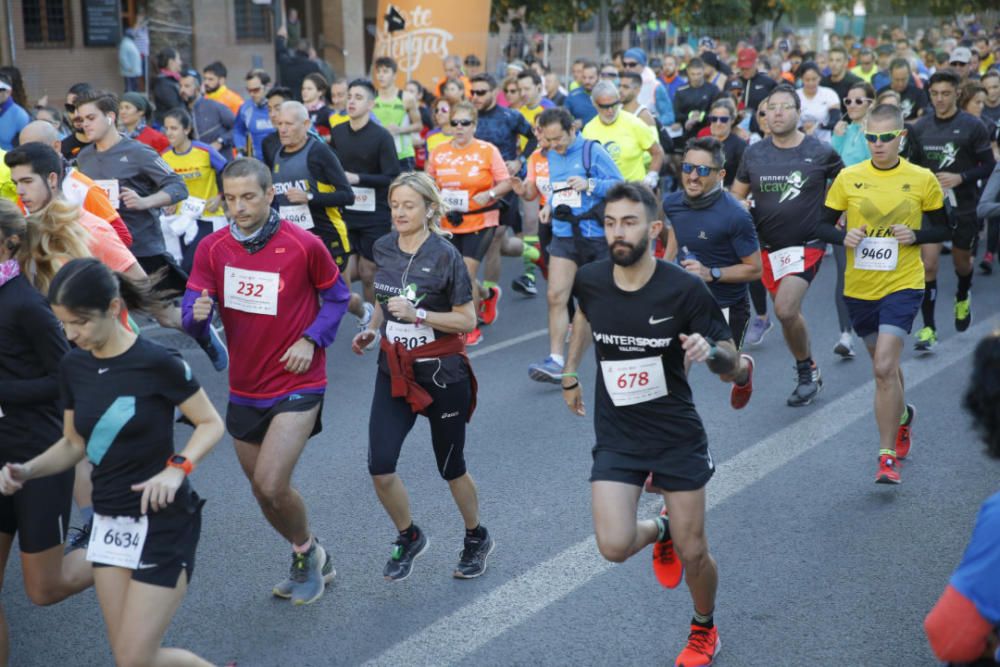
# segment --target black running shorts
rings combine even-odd
[[[318,405],[319,409],[310,437],[317,435],[322,429],[322,412],[323,394],[292,394],[270,408],[259,408],[237,404],[230,401],[227,408],[226,423],[227,432],[236,440],[258,445],[262,444],[271,422],[276,415],[287,412],[306,412]]]
[[[658,450],[629,453],[596,446],[592,449],[593,462],[590,481],[614,481],[642,487],[651,472],[653,486],[668,491],[692,491],[704,487],[715,472],[714,462],[708,450],[707,442],[691,447],[668,446]]]
[[[0,532],[10,535],[17,534],[22,553],[39,553],[60,545],[65,541],[71,511],[73,486],[75,476],[73,468],[61,473],[28,481],[20,491],[10,496],[0,496]]]

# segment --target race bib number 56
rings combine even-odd
[[[781,280],[785,276],[791,274],[801,273],[805,270],[804,261],[804,246],[795,246],[768,253],[768,257],[771,265],[772,274],[775,281]]]
[[[668,394],[661,356],[617,361],[605,360],[601,361],[601,368],[605,387],[614,405],[618,407],[633,405],[665,396]]]
[[[142,516],[138,518],[124,516],[112,517],[95,514],[86,559],[91,562],[131,569],[139,567],[141,554],[148,530],[148,516]]]

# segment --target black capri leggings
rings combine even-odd
[[[421,384],[429,393],[434,400],[425,411],[430,424],[433,447],[439,472],[446,481],[457,479],[466,473],[464,454],[466,423],[471,401],[471,383],[467,378],[441,388],[433,383]],[[369,421],[369,435],[368,468],[371,475],[385,475],[394,473],[404,440],[415,423],[417,415],[404,398],[392,398],[390,376],[380,370],[377,374]]]

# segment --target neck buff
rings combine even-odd
[[[277,213],[272,209],[267,221],[257,231],[252,234],[248,235],[243,234],[237,226],[234,220],[230,222],[230,231],[232,236],[246,249],[248,253],[253,254],[262,249],[278,230],[280,225],[280,219]]]

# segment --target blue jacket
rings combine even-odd
[[[268,105],[265,99],[261,105],[256,105],[250,98],[244,103],[236,117],[232,133],[234,147],[242,151],[246,151],[248,138],[252,144],[252,155],[260,159],[262,155],[262,142],[264,138],[275,131],[270,121]]]
[[[30,117],[26,111],[14,102],[12,97],[8,97],[8,99],[0,108],[0,149],[8,151],[15,147],[15,143],[21,130],[30,122]]]
[[[565,105],[574,117],[578,119],[585,125],[597,115],[597,111],[590,97],[590,93],[581,87],[578,87],[571,91],[566,101]]]
[[[675,121],[675,116],[672,102],[666,87],[658,80],[658,84],[655,89],[656,115],[660,123],[665,126],[671,126]]]
[[[849,123],[843,136],[831,135],[831,144],[836,152],[840,155],[845,166],[850,166],[871,158],[868,142],[864,139],[862,124],[858,123]]]
[[[608,153],[598,142],[593,142],[591,153],[591,162],[590,177],[594,182],[592,192],[581,192],[581,205],[572,208],[574,214],[579,215],[591,209],[603,199],[610,188],[623,180],[620,170]],[[547,154],[549,165],[550,183],[554,189],[557,183],[563,183],[573,176],[588,178],[583,165],[583,150],[585,141],[579,133],[564,155],[560,155],[554,150],[548,150]],[[603,223],[588,219],[580,222],[582,232],[585,237],[604,237]],[[559,237],[569,237],[573,235],[571,223],[556,219],[552,216],[552,227],[553,235]],[[554,194],[549,200],[549,206],[553,204]]]

